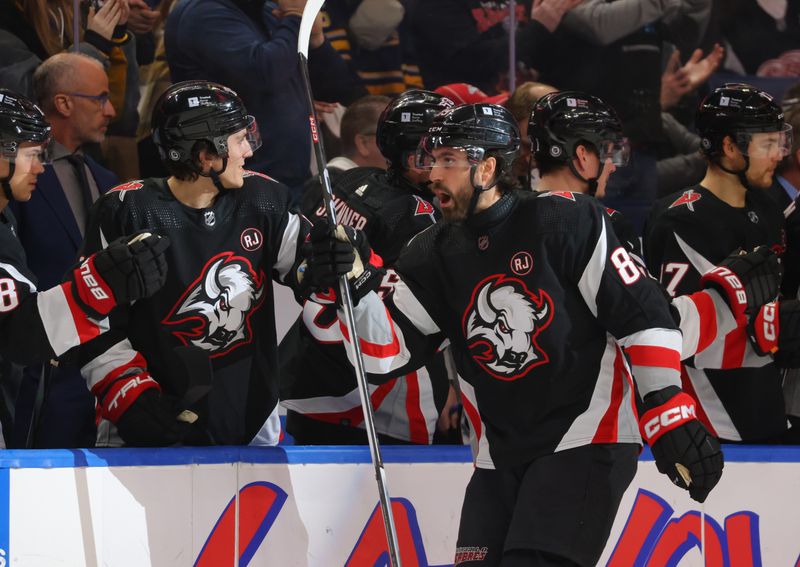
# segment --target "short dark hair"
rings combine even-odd
[[[568,163],[562,161],[547,159],[535,160],[535,164],[539,172],[539,175],[542,176],[558,170],[562,168],[569,167]],[[572,154],[578,146],[584,146],[587,150],[596,155],[600,155],[594,144],[586,140],[578,140],[572,149]]]
[[[182,181],[194,181],[198,179],[200,175],[199,154],[204,150],[210,155],[215,156],[219,155],[211,142],[207,140],[199,140],[192,146],[191,153],[191,163],[194,167],[189,166],[186,161],[174,161],[167,159],[162,159],[162,162],[168,174]]]
[[[556,91],[555,87],[542,83],[529,81],[518,86],[507,100],[505,106],[511,113],[518,122],[527,122],[529,118],[534,106],[538,100],[548,92],[552,92]]]
[[[391,102],[391,98],[381,95],[368,95],[358,99],[347,108],[342,117],[340,129],[342,153],[346,157],[354,155],[356,148],[355,139],[357,135],[374,134],[377,128],[378,120],[382,111]]]

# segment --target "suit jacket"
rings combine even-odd
[[[64,275],[75,262],[83,240],[81,233],[58,178],[52,165],[47,165],[44,172],[38,176],[36,189],[28,202],[11,204],[18,221],[18,234],[26,253],[29,267],[38,278],[40,289],[49,289],[62,281]],[[85,156],[87,166],[95,180],[101,195],[118,184],[118,179],[114,173],[101,166],[89,156]]]

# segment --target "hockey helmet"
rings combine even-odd
[[[254,152],[262,143],[255,118],[248,114],[242,101],[234,91],[221,85],[205,81],[185,81],[173,85],[163,93],[156,103],[152,114],[153,138],[163,161],[168,162],[184,163],[190,167],[196,167],[193,161],[192,150],[196,142],[204,140],[210,143],[219,156],[225,158],[228,154],[227,140],[230,135],[243,129],[247,130],[247,141]]]
[[[792,129],[784,120],[784,112],[771,95],[750,85],[730,83],[717,88],[708,95],[700,104],[696,113],[695,124],[701,139],[701,151],[709,157],[721,155],[722,149],[722,140],[729,135],[743,154],[747,156],[756,155],[755,152],[765,155],[774,150],[780,151],[782,157],[788,155],[792,144]],[[775,132],[780,135],[768,145],[751,148],[750,143],[753,134]]]
[[[602,163],[610,158],[613,164],[620,167],[627,165],[630,154],[628,142],[623,134],[622,125],[614,109],[596,96],[576,91],[551,92],[540,98],[534,106],[529,119],[528,132],[536,161],[552,161],[569,164],[575,156],[575,148],[582,143],[589,143],[595,148]]]
[[[400,95],[385,108],[379,119],[376,134],[376,141],[381,152],[394,168],[405,166],[404,157],[408,152],[415,152],[422,136],[426,134],[435,116],[441,112],[453,107],[454,103],[443,95],[424,90],[413,89],[405,92]]]
[[[42,163],[48,163],[51,155],[51,128],[39,107],[26,98],[9,90],[0,88],[0,156],[14,163],[18,154],[19,145],[26,142],[42,144],[42,151],[38,152],[37,156]]]
[[[417,168],[431,168],[434,164],[432,150],[441,147],[450,147],[464,150],[470,164],[476,164],[489,154],[501,160],[498,166],[498,173],[502,173],[510,168],[520,149],[520,137],[517,124],[511,113],[503,107],[485,102],[457,107],[436,116],[426,135],[421,138],[417,153]]]

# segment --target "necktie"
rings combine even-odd
[[[94,201],[86,173],[85,162],[83,156],[78,154],[72,154],[66,158],[75,170],[76,175],[83,202],[87,216]]]

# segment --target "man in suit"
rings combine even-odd
[[[19,237],[25,249],[29,265],[44,289],[59,283],[77,258],[89,209],[98,196],[119,183],[115,174],[101,166],[84,152],[84,145],[102,142],[115,111],[109,99],[108,78],[101,62],[79,53],[61,53],[47,59],[36,70],[33,80],[34,94],[52,128],[52,135],[55,142],[53,160],[38,178],[36,188],[30,201],[13,205],[19,224]],[[32,411],[35,396],[40,399],[42,419],[35,434],[37,447],[71,447],[92,445],[94,438],[94,404],[78,368],[62,365],[44,369],[50,375],[47,399],[42,402],[43,392],[36,387],[43,375],[41,368],[29,368],[23,381],[17,406],[17,423]]]

